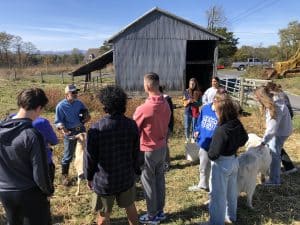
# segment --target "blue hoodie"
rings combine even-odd
[[[207,151],[208,151],[212,138],[212,137],[217,126],[218,120],[215,111],[213,111],[212,107],[212,103],[205,105],[202,108],[196,124],[195,131],[200,133],[198,135],[197,142],[198,146],[202,148]]]

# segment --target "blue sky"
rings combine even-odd
[[[24,41],[30,41],[40,50],[52,50],[56,51],[67,50],[77,48],[85,50],[89,48],[99,47],[104,41],[119,31],[124,27],[154,7],[158,7],[169,12],[205,27],[207,23],[205,12],[210,6],[215,5],[222,6],[225,14],[228,20],[228,28],[235,33],[235,37],[240,38],[239,45],[266,46],[275,44],[279,41],[278,34],[278,30],[282,28],[286,28],[289,22],[296,20],[300,21],[300,0],[253,0],[249,1],[241,0],[112,0],[108,1],[98,0],[9,0],[0,0],[1,13],[0,14],[0,31],[4,31],[11,34],[21,36]]]

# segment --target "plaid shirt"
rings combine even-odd
[[[87,150],[84,156],[84,170],[87,180],[93,180],[93,188],[96,193],[102,195],[110,195],[122,192],[130,188],[134,183],[135,173],[140,173],[140,167],[138,158],[139,154],[139,137],[137,125],[134,121],[122,115],[108,115],[103,118],[92,126],[88,131],[87,144]]]

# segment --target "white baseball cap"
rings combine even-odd
[[[76,91],[80,91],[80,89],[76,89],[78,88],[73,84],[69,84],[71,85],[67,85],[65,88],[65,93],[73,92]]]

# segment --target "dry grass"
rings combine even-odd
[[[165,210],[168,214],[168,220],[162,224],[171,225],[191,225],[208,220],[208,210],[203,204],[208,198],[208,194],[204,192],[188,192],[187,187],[198,182],[198,165],[192,164],[185,160],[184,153],[183,123],[182,118],[183,112],[183,108],[178,107],[175,111],[175,132],[170,141],[171,156],[172,160],[171,165],[171,169],[166,175],[166,184],[167,188],[166,205]],[[287,176],[283,176],[283,185],[278,188],[268,188],[258,185],[256,192],[253,199],[253,203],[255,210],[248,209],[246,205],[246,197],[239,197],[238,212],[238,219],[237,224],[249,225],[260,224],[264,225],[271,224],[300,224],[300,172]],[[60,162],[62,155],[63,148],[62,143],[62,137],[60,134],[60,144],[54,148],[54,160],[56,164],[55,193],[51,200],[51,205],[54,223],[58,223],[61,225],[89,225],[94,223],[96,216],[90,209],[91,192],[86,188],[82,187],[82,192],[80,196],[75,196],[76,188],[76,183],[68,188],[61,185],[60,180]],[[241,119],[248,132],[254,132],[261,135],[264,130],[263,124],[264,120],[257,110],[251,109],[251,116],[243,117]],[[300,166],[300,132],[295,132],[287,141],[285,147],[290,156],[297,165]],[[102,117],[104,113],[101,106],[97,101],[96,97],[92,95],[79,96],[87,105],[93,109],[92,114],[92,120],[87,126]],[[112,224],[120,225],[127,224],[124,211],[115,206],[112,216]],[[14,99],[16,90],[20,89],[21,84],[15,84],[12,90],[7,88],[8,83],[0,88],[0,94],[8,93],[12,96],[7,104],[13,108],[15,103]],[[137,184],[137,199],[136,203],[139,214],[147,211],[140,184]],[[126,115],[131,117],[136,107],[144,101],[144,99],[133,98],[128,103],[128,109]],[[50,121],[54,121],[54,113],[52,108],[44,114]],[[4,224],[4,216],[3,209],[0,209],[0,224]],[[62,96],[53,94],[53,104]],[[75,169],[71,165],[71,176],[76,177]],[[180,98],[173,99],[175,104],[181,105]],[[57,93],[59,89],[54,89],[51,87],[51,92]],[[2,100],[0,111],[7,110],[2,108]],[[62,87],[58,85],[56,87]]]

